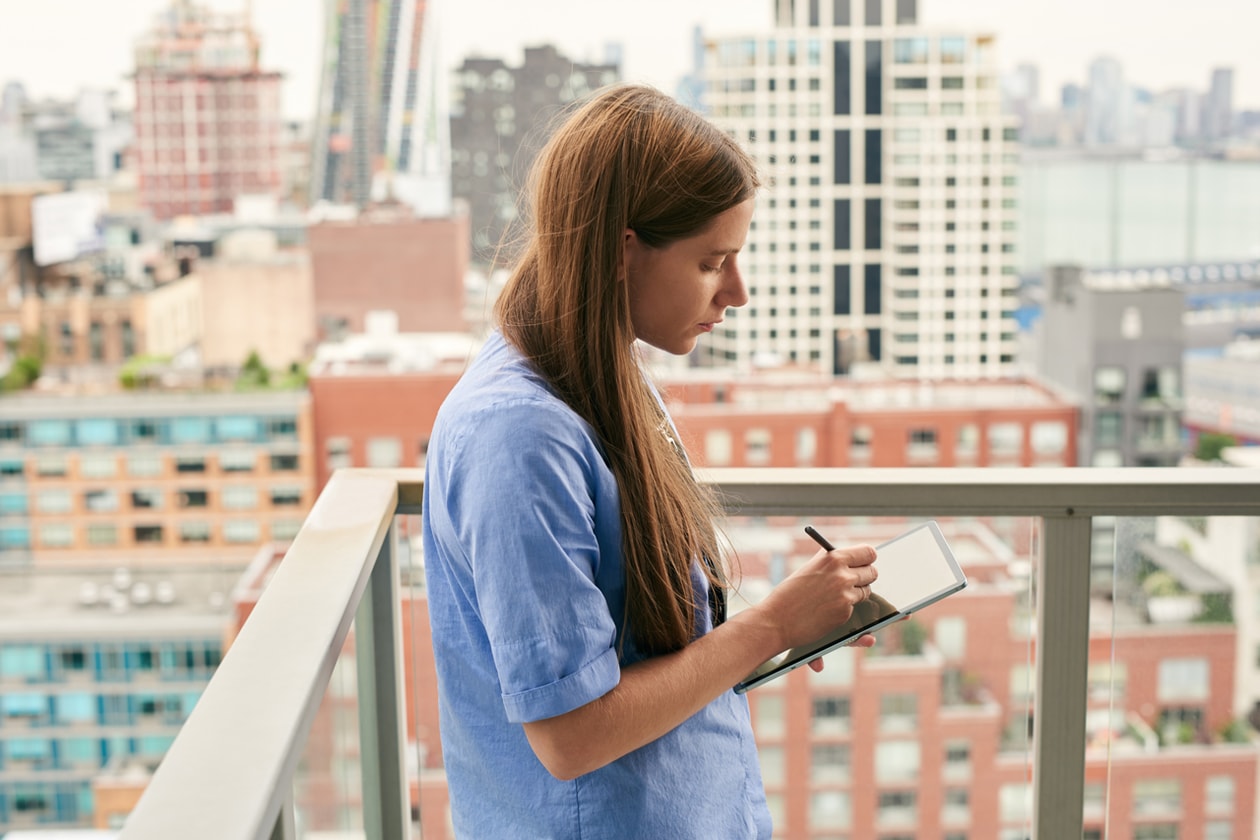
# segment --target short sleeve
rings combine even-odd
[[[520,723],[561,715],[603,695],[620,681],[615,647],[617,627],[597,578],[603,558],[596,526],[596,503],[600,485],[612,479],[595,444],[578,418],[562,408],[539,401],[525,400],[469,412],[438,466],[451,535],[465,556],[476,608],[488,639],[508,720]]]

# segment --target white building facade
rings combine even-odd
[[[998,70],[991,36],[918,27],[915,0],[777,0],[775,26],[768,32],[717,39],[709,44],[705,67],[709,116],[752,152],[765,178],[743,262],[752,298],[747,308],[732,311],[702,351],[701,365],[799,364],[841,376],[871,362],[889,376],[922,378],[995,378],[1016,374],[1016,180],[1018,148],[1014,119],[1001,114]]]

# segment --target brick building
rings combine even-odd
[[[464,279],[469,263],[468,216],[442,218],[416,218],[400,206],[369,210],[353,222],[325,222],[311,226],[307,234],[313,275],[317,338],[324,339],[364,331],[367,312],[390,309],[397,315],[398,329],[404,332],[454,332],[464,330]]]
[[[314,499],[310,398],[304,391],[247,394],[193,393],[143,393],[90,397],[49,394],[8,396],[0,433],[0,567],[136,567],[206,563],[243,567],[261,541],[291,539]]]
[[[231,212],[239,194],[280,194],[282,134],[280,98],[281,73],[261,69],[259,37],[246,16],[219,14],[190,0],[172,0],[171,5],[137,42],[135,50],[135,100],[134,125],[141,203],[158,218]]]

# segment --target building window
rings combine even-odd
[[[851,794],[846,791],[835,791],[830,790],[811,793],[809,819],[811,828],[819,829],[836,828],[846,828],[851,824],[852,816]]]
[[[1031,788],[1028,783],[1010,783],[1002,785],[999,789],[999,818],[1004,823],[1015,823],[1028,824],[1032,817]]]
[[[771,432],[766,429],[751,429],[745,432],[745,462],[749,465],[764,465],[771,462]]]
[[[1182,793],[1180,779],[1147,779],[1135,781],[1133,789],[1133,810],[1135,815],[1150,815],[1180,812]]]
[[[902,732],[913,731],[917,725],[917,695],[909,693],[889,693],[881,696],[880,703],[880,731],[885,732]]]
[[[133,509],[160,509],[162,506],[162,490],[153,488],[138,488],[131,491],[131,504]]]
[[[367,440],[366,447],[367,466],[374,468],[396,468],[402,464],[402,448],[401,441],[395,437],[372,437]]]
[[[849,130],[838,130],[834,132],[833,151],[833,183],[839,185],[846,185],[850,183],[851,177],[851,135]]]
[[[966,619],[960,617],[946,616],[937,620],[933,630],[935,643],[940,653],[947,659],[960,659],[965,656],[967,635]]]
[[[1089,700],[1103,702],[1113,699],[1120,700],[1124,698],[1127,690],[1127,665],[1122,662],[1099,661],[1089,663],[1087,682]]]
[[[1036,455],[1045,457],[1062,455],[1067,448],[1068,430],[1066,424],[1059,421],[1038,421],[1031,426],[1031,439],[1033,451]]]
[[[953,777],[970,772],[970,746],[968,741],[946,741],[944,758],[946,773]]]
[[[1205,824],[1204,840],[1233,840],[1232,823],[1227,821],[1210,821]]]
[[[894,41],[894,63],[901,64],[927,64],[929,52],[928,38],[901,38]]]
[[[835,115],[849,115],[851,107],[851,76],[852,64],[850,43],[846,41],[835,41],[833,47],[833,111]]]
[[[72,511],[73,503],[71,493],[67,490],[57,489],[53,490],[39,490],[36,496],[36,510],[41,513],[66,513]]]
[[[1095,430],[1094,441],[1096,447],[1116,447],[1121,444],[1123,432],[1123,416],[1117,412],[1098,412],[1094,419]]]
[[[350,454],[350,437],[330,437],[324,444],[324,448],[328,462],[328,471],[332,472],[344,467],[354,466],[354,462]]]
[[[933,428],[911,428],[908,433],[908,439],[907,454],[910,459],[916,460],[935,460],[938,454],[937,435],[937,430]]]
[[[780,746],[760,745],[758,750],[759,756],[759,763],[764,783],[769,787],[778,787],[784,784],[786,775],[784,749]]]
[[[224,487],[220,492],[222,506],[226,509],[233,510],[252,510],[258,506],[258,489],[251,485],[234,485]]]
[[[882,56],[882,41],[868,40],[865,44],[866,59],[865,80],[865,114],[870,115],[880,115],[882,111],[882,91],[883,87],[882,76],[883,65]],[[869,172],[867,183],[880,183],[877,181],[871,181]],[[882,0],[867,0],[878,5]]]
[[[849,250],[851,246],[851,219],[850,215],[851,205],[849,199],[835,199],[833,207],[834,212],[833,223],[833,247],[837,250]]]
[[[880,824],[894,824],[901,825],[914,823],[917,819],[917,797],[915,792],[911,790],[900,790],[898,791],[886,791],[880,792],[878,800],[878,820]]]
[[[224,523],[223,528],[223,536],[225,541],[231,543],[257,543],[260,538],[260,528],[258,522],[251,520],[231,520]]]
[[[254,442],[260,438],[260,423],[259,418],[247,416],[226,416],[215,419],[215,430],[218,441],[239,441]]]
[[[279,486],[271,489],[270,494],[270,501],[272,506],[299,506],[302,501],[302,488],[295,486]]]
[[[42,546],[50,548],[62,548],[72,546],[74,537],[73,526],[65,523],[49,523],[40,526],[40,542]]]
[[[1207,700],[1209,688],[1209,666],[1207,658],[1168,658],[1160,661],[1158,672],[1158,700],[1163,703],[1180,703]]]
[[[116,476],[118,469],[117,456],[111,453],[83,453],[79,460],[80,475],[85,478],[112,478]]]
[[[1093,454],[1091,462],[1091,466],[1101,468],[1114,468],[1123,466],[1123,458],[1122,453],[1117,450],[1106,449],[1108,450],[1096,450]]]
[[[299,456],[296,454],[272,454],[270,457],[270,468],[272,472],[286,472],[297,471],[299,467]]]
[[[754,719],[756,733],[759,738],[777,738],[783,735],[785,717],[783,697],[772,690],[757,697],[752,704],[752,712]]]
[[[178,444],[205,444],[211,442],[211,424],[207,417],[177,417],[171,423],[171,442]]]
[[[1221,775],[1209,777],[1205,784],[1206,811],[1210,814],[1217,815],[1232,814],[1234,810],[1235,792],[1235,784],[1234,777]]]
[[[178,492],[178,506],[181,508],[203,508],[207,507],[208,501],[208,491],[201,489],[183,489]]]
[[[94,523],[86,525],[86,537],[88,545],[97,546],[103,546],[116,545],[118,538],[117,526],[111,523]]]
[[[36,474],[41,477],[65,477],[68,472],[68,460],[66,454],[59,452],[41,452],[36,455],[35,464]]]
[[[964,788],[953,788],[945,790],[945,800],[942,817],[945,821],[954,823],[965,822],[970,818],[969,801],[969,791]]]
[[[881,741],[876,744],[875,764],[876,768],[876,780],[881,783],[900,782],[916,779],[920,770],[920,744],[916,741]]]
[[[127,459],[127,471],[130,476],[137,477],[147,477],[160,475],[162,471],[162,459],[157,453],[145,452],[128,454]]]
[[[1126,370],[1121,367],[1109,366],[1096,368],[1094,375],[1094,386],[1095,404],[1100,405],[1113,405],[1123,402],[1126,380]]]
[[[157,544],[163,542],[163,530],[161,525],[138,525],[133,527],[133,538],[136,543],[141,544]]]
[[[850,437],[850,446],[852,456],[856,458],[869,458],[870,454],[873,437],[873,430],[868,426],[863,425],[861,426],[856,426],[852,429]]]
[[[729,431],[720,429],[706,431],[705,438],[705,455],[706,463],[710,466],[727,466],[731,464],[733,453],[732,438]]]
[[[1177,367],[1166,366],[1159,368],[1149,368],[1144,370],[1140,397],[1142,402],[1175,406],[1181,402],[1180,371]]]
[[[962,37],[942,37],[940,41],[940,59],[943,64],[960,64],[965,62],[966,54],[966,39]]]
[[[812,706],[812,733],[819,735],[830,734],[844,734],[849,731],[850,723],[850,700],[848,696],[814,696]]]
[[[218,457],[220,469],[224,472],[250,472],[254,470],[257,456],[253,450],[227,449],[219,452]]]
[[[1023,446],[1023,427],[1018,423],[993,423],[988,428],[988,440],[990,456],[1000,458],[1017,458],[1021,455]]]
[[[810,466],[814,464],[817,454],[817,434],[813,428],[802,428],[797,430],[795,453],[797,466]]]
[[[179,537],[181,543],[206,543],[210,541],[211,535],[211,529],[208,523],[200,521],[186,521],[179,524]]]
[[[839,782],[848,781],[851,776],[851,747],[847,744],[819,743],[811,747],[811,782],[816,783]]]
[[[301,522],[298,520],[288,519],[274,520],[270,526],[271,538],[278,541],[291,540],[296,537],[301,527]]]
[[[176,456],[175,461],[175,468],[177,473],[186,474],[191,474],[204,473],[206,470],[206,461],[204,457],[200,456]]]
[[[112,512],[119,509],[119,499],[117,491],[113,489],[97,489],[84,492],[84,502],[86,509],[90,512]]]

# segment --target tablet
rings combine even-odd
[[[783,675],[837,648],[851,643],[864,634],[873,632],[963,589],[967,580],[936,522],[928,521],[881,545],[876,546],[878,578],[873,585],[869,599],[858,604],[849,620],[832,632],[812,643],[791,649],[769,660],[735,686],[736,693],[742,693]]]

